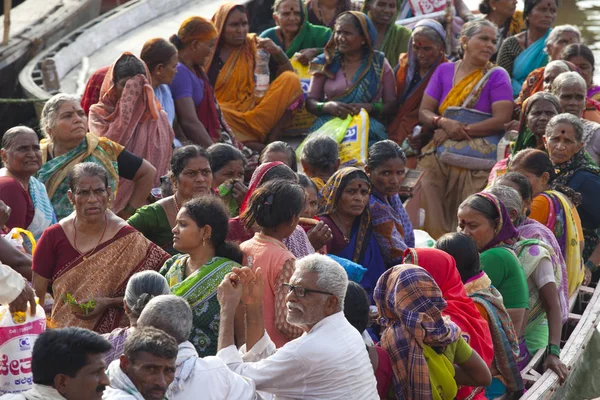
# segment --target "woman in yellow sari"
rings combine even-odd
[[[422,149],[423,156],[417,167],[425,171],[422,193],[422,205],[425,210],[425,230],[435,238],[457,229],[455,213],[462,201],[470,195],[484,189],[488,174],[496,159],[496,147],[504,128],[504,124],[510,120],[513,106],[510,79],[505,70],[495,67],[489,61],[495,50],[497,28],[491,22],[482,19],[465,24],[461,37],[462,60],[452,63],[443,63],[435,71],[423,96],[419,117],[421,124],[432,133],[432,142]]]
[[[229,125],[236,138],[252,149],[260,151],[267,144],[278,139],[283,129],[291,120],[294,110],[301,105],[303,94],[298,76],[294,73],[289,60],[284,51],[269,39],[259,38],[254,34],[249,34],[247,9],[243,6],[231,3],[227,3],[220,6],[212,19],[218,30],[217,44],[208,59],[208,76],[214,90],[225,120]],[[255,92],[254,71],[257,58],[256,54],[260,48],[271,55],[270,67],[272,80],[263,97],[256,97]]]

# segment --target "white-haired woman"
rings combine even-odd
[[[600,164],[600,124],[590,120],[584,119],[584,111],[586,111],[587,88],[586,83],[582,76],[576,72],[565,72],[556,77],[552,85],[552,92],[559,100],[563,112],[568,113],[580,118],[584,128],[583,131],[582,141],[583,145],[596,164]]]
[[[595,272],[600,264],[600,237],[597,232],[600,227],[600,215],[597,205],[597,200],[600,196],[600,168],[588,159],[584,147],[584,125],[580,118],[572,114],[562,113],[551,119],[547,126],[544,140],[547,152],[557,172],[556,178],[552,181],[552,185],[565,185],[581,194],[581,202],[577,207],[582,225],[585,243],[583,257],[587,269],[584,284],[590,283],[590,272]]]
[[[46,137],[40,143],[43,164],[36,177],[45,185],[58,220],[68,216],[73,210],[73,206],[69,201],[67,195],[69,189],[66,177],[75,164],[90,161],[102,166],[107,170],[109,177],[109,184],[118,198],[124,194],[118,192],[117,188],[120,177],[133,181],[134,187],[130,197],[123,202],[126,206],[121,210],[113,210],[126,219],[135,213],[136,209],[143,205],[153,186],[156,170],[151,164],[126,150],[120,145],[108,139],[88,133],[87,119],[78,99],[66,94],[57,94],[45,103],[41,117],[41,129]]]
[[[576,26],[570,25],[559,25],[553,29],[547,37],[545,51],[548,54],[550,62],[561,60],[561,54],[566,47],[572,44],[581,43],[582,39],[580,30]],[[530,72],[524,82],[519,95],[515,102],[515,112],[514,116],[518,121],[522,104],[526,99],[535,93],[544,90],[545,72],[550,63],[545,67],[543,66]]]
[[[481,19],[464,24],[461,40],[461,48],[464,54],[463,59],[454,63],[443,63],[435,71],[425,91],[421,104],[419,119],[424,128],[433,134],[432,142],[421,150],[425,156],[419,163],[419,168],[424,170],[423,204],[426,211],[425,228],[434,238],[456,229],[455,211],[466,197],[483,189],[494,160],[486,160],[485,149],[489,149],[490,141],[497,141],[504,130],[504,124],[510,120],[513,108],[512,91],[508,74],[503,69],[494,67],[490,60],[496,49],[497,29],[491,22]]]

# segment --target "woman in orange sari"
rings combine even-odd
[[[43,307],[46,291],[51,284],[54,301],[51,317],[58,327],[76,326],[107,334],[121,325],[124,312],[123,298],[128,280],[134,274],[143,270],[158,270],[170,256],[108,209],[111,188],[108,184],[108,173],[102,166],[91,162],[85,162],[76,165],[69,173],[69,187],[68,197],[76,210],[58,223],[45,230],[38,243],[33,260],[33,286]],[[90,307],[81,307],[84,303]]]
[[[207,64],[208,76],[226,121],[236,138],[254,150],[261,150],[267,144],[278,139],[283,129],[291,120],[294,110],[301,105],[303,94],[299,78],[293,71],[289,60],[284,51],[269,39],[259,38],[254,34],[249,34],[247,9],[243,6],[230,3],[222,4],[212,19],[218,31],[217,45],[209,56]],[[256,97],[254,73],[257,53],[260,48],[271,55],[270,70],[274,72],[273,65],[277,65],[276,77],[270,84],[263,97]]]
[[[109,69],[102,86],[99,103],[90,107],[89,126],[90,133],[100,137],[105,137],[123,146],[132,153],[150,162],[157,170],[154,187],[160,187],[160,177],[168,172],[172,151],[174,133],[169,122],[167,114],[156,99],[150,80],[150,73],[143,62],[130,53],[124,53],[119,58]],[[119,179],[119,191],[128,192],[133,189],[133,184],[129,180]]]
[[[423,95],[431,77],[438,65],[447,61],[444,51],[446,46],[445,31],[441,24],[434,20],[425,19],[416,24],[408,43],[408,52],[401,54],[398,62],[399,66],[396,76],[397,97],[399,106],[393,121],[388,127],[388,138],[402,146],[404,150],[409,150],[409,146],[418,153],[421,146],[419,138],[412,138],[411,134],[419,122],[419,109]],[[414,155],[415,152],[407,151],[408,155]],[[403,142],[408,139],[407,143]]]

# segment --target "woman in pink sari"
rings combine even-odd
[[[102,85],[99,103],[90,107],[89,126],[90,132],[100,137],[105,137],[124,146],[127,150],[151,163],[156,169],[155,187],[160,186],[160,177],[168,172],[169,164],[172,154],[172,145],[174,137],[174,133],[169,123],[167,114],[161,107],[154,95],[147,68],[143,62],[130,53],[124,53],[119,58],[109,69]],[[133,183],[121,178],[119,184],[119,192],[129,192],[133,190]],[[115,209],[121,209],[120,204],[115,204]]]

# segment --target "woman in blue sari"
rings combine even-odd
[[[556,18],[558,4],[556,0],[526,0],[523,13],[527,26],[526,30],[503,41],[502,45],[498,53],[498,65],[502,67],[510,74],[514,98],[519,95],[523,84],[530,72],[547,64],[550,59],[545,51],[547,38],[552,30],[552,26]]]
[[[360,282],[372,300],[373,291],[378,279],[385,272],[385,267],[381,252],[372,228],[369,204],[369,198],[371,187],[369,179],[365,172],[357,168],[347,167],[339,170],[331,176],[322,190],[321,214],[319,218],[329,226],[333,235],[332,239],[326,244],[328,253],[353,261],[368,269]]]
[[[336,20],[333,37],[326,45],[323,53],[311,62],[310,69],[313,73],[307,98],[306,105],[308,111],[318,116],[310,130],[312,132],[317,130],[325,123],[334,118],[344,119],[349,115],[356,115],[364,108],[370,115],[369,145],[387,137],[385,126],[377,119],[394,112],[396,98],[394,73],[384,54],[373,49],[377,34],[374,25],[366,15],[356,11],[349,11],[341,14]]]

